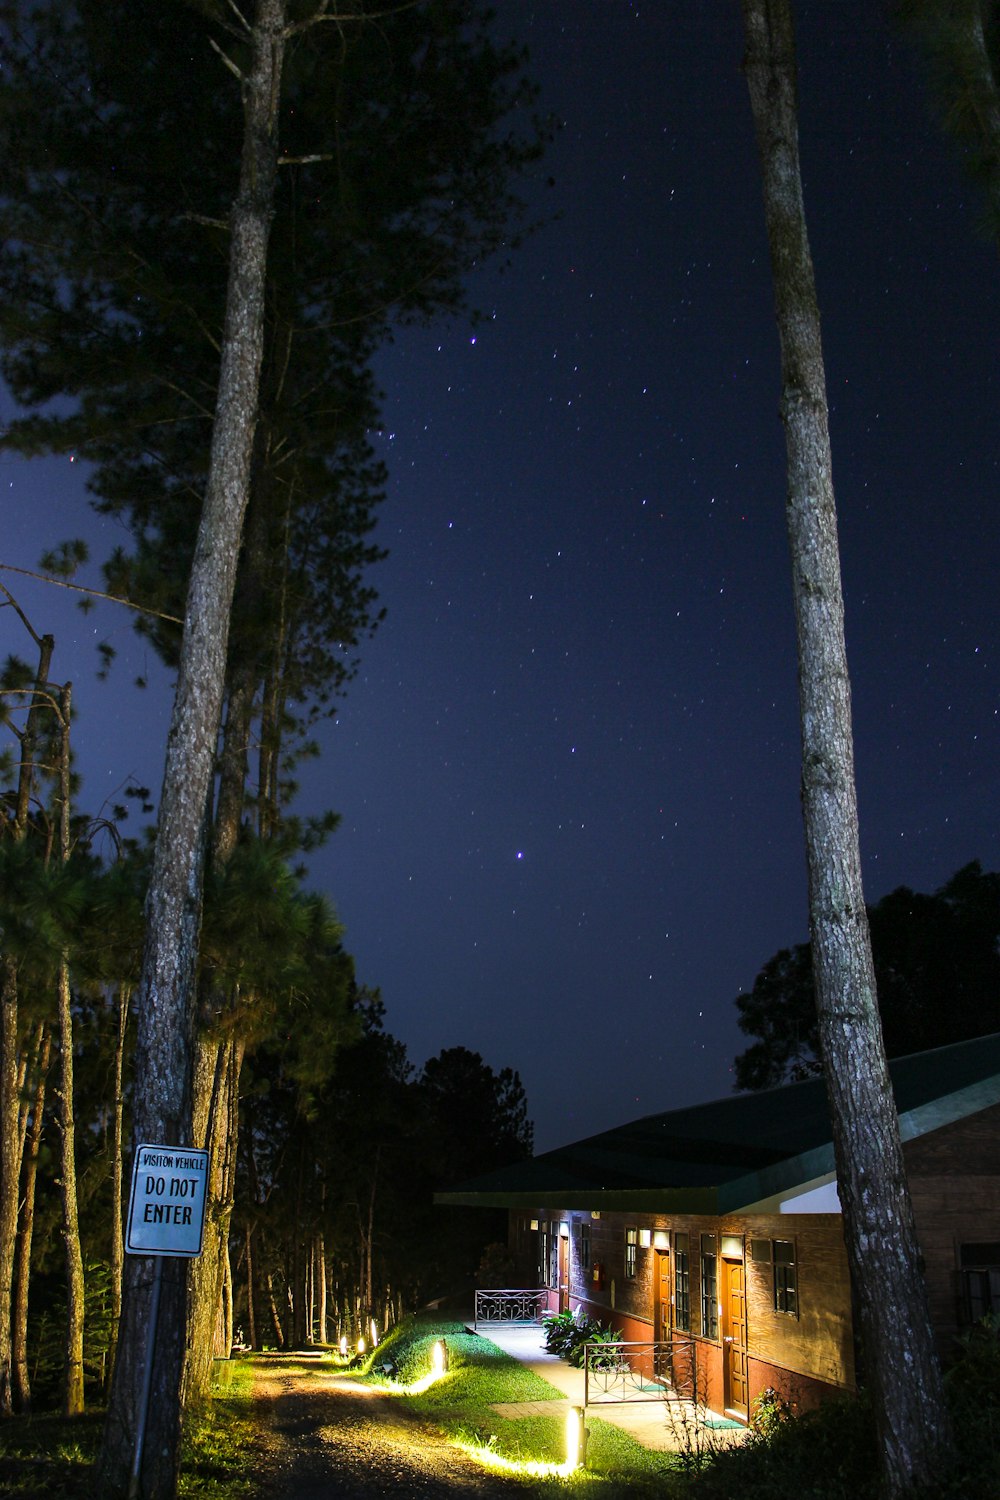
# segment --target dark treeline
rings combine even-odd
[[[922,893],[899,886],[868,909],[880,1017],[887,1056],[894,1057],[1000,1031],[1000,873],[985,872],[976,860],[956,872],[936,893]],[[763,966],[750,991],[736,998],[740,1029],[753,1041],[734,1063],[738,1088],[764,1089],[821,1073],[811,946],[805,942],[779,951]]]
[[[26,456],[72,451],[87,463],[94,506],[122,522],[124,545],[104,563],[104,586],[137,607],[140,628],[170,668],[182,663],[180,624],[210,470],[233,242],[245,205],[236,192],[249,149],[263,150],[248,113],[265,21],[283,58],[266,147],[270,169],[259,382],[242,424],[253,435],[231,612],[214,780],[200,841],[207,854],[195,997],[184,996],[185,1141],[210,1153],[204,1253],[188,1267],[183,1392],[204,1391],[214,1352],[228,1342],[235,1277],[229,1247],[241,1247],[244,1320],[291,1339],[308,1330],[305,1285],[361,1320],[437,1285],[448,1256],[400,1269],[391,1257],[390,1205],[416,1230],[419,1214],[401,1184],[423,1192],[448,1154],[424,1104],[438,1096],[380,1027],[377,1006],[360,990],[331,905],[302,887],[300,858],[336,828],[335,814],[294,810],[296,766],[316,751],[312,727],[334,708],[381,613],[370,575],[382,554],[372,534],[385,477],[373,440],[381,419],[371,363],[398,321],[451,315],[466,307],[466,277],[485,256],[512,247],[519,208],[512,183],[538,158],[544,138],[519,50],[494,41],[485,10],[464,0],[350,8],[286,0],[255,7],[121,0],[6,4],[0,42],[0,371],[21,408],[1,443]],[[11,736],[2,791],[3,910],[0,914],[0,1415],[31,1400],[31,1271],[66,1282],[64,1407],[84,1407],[85,1312],[106,1285],[109,1326],[140,1306],[121,1257],[122,1171],[130,1146],[130,1030],[140,998],[149,851],[106,824],[91,828],[74,805],[68,686],[58,683],[53,644],[3,595],[27,634],[6,664],[2,700]],[[44,571],[67,576],[88,560],[82,543],[40,537]],[[498,1103],[523,1112],[518,1083],[474,1060]],[[449,1097],[449,1064],[439,1059],[440,1101]],[[117,1433],[107,1441],[117,1474],[124,1449]],[[464,1271],[471,1250],[447,1246]],[[171,1491],[168,1470],[148,1482]]]

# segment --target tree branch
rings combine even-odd
[[[169,614],[109,593],[78,585],[6,563],[0,562],[0,569],[9,571],[57,586],[122,605],[134,611],[151,616],[179,625],[183,624],[182,620]],[[10,600],[14,602],[8,590],[0,582],[0,587]]]

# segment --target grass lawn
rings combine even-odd
[[[406,1320],[378,1347],[361,1379],[400,1393],[400,1399],[486,1463],[493,1463],[533,1487],[540,1477],[534,1465],[561,1466],[565,1457],[565,1410],[551,1416],[503,1417],[492,1409],[495,1404],[558,1401],[561,1393],[482,1336],[468,1333],[462,1323],[417,1317]],[[675,1456],[649,1451],[620,1429],[588,1416],[587,1468],[571,1478],[551,1475],[545,1487],[567,1483],[597,1485],[613,1500],[613,1496],[649,1484],[666,1496],[666,1481],[683,1479]],[[433,1345],[439,1339],[446,1339],[450,1368],[442,1378],[422,1391],[418,1386],[431,1367]],[[391,1359],[397,1368],[392,1381],[380,1373],[380,1365]]]

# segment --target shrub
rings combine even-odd
[[[617,1343],[621,1335],[579,1310],[575,1313],[567,1311],[544,1318],[542,1325],[545,1331],[545,1346],[548,1351],[556,1354],[578,1368],[582,1368],[584,1360],[584,1346],[589,1343]],[[617,1362],[617,1355],[600,1356],[607,1362],[596,1367],[608,1368],[612,1361]]]

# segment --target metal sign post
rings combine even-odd
[[[162,1278],[162,1257],[200,1257],[202,1248],[209,1152],[172,1146],[140,1145],[135,1151],[125,1244],[126,1254],[153,1256],[156,1260],[150,1306],[145,1365],[128,1494],[130,1500],[137,1498],[150,1396]]]

